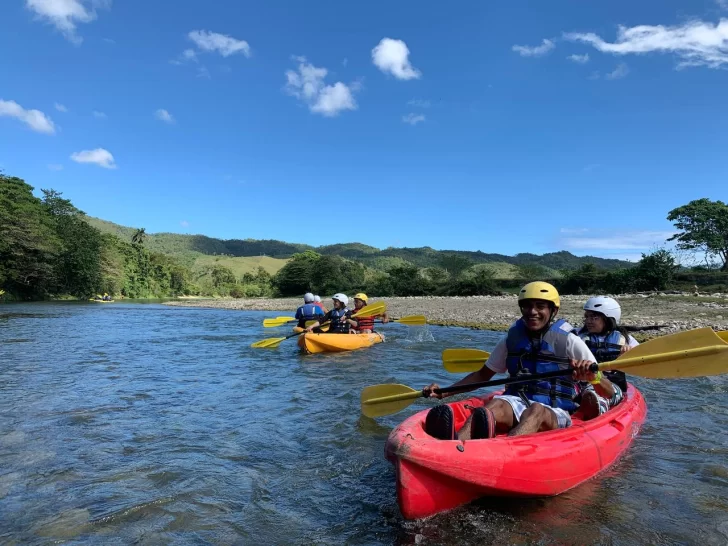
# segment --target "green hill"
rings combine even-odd
[[[544,273],[556,277],[560,276],[560,271],[576,269],[587,263],[594,263],[597,267],[609,270],[633,267],[632,262],[588,256],[579,258],[567,251],[563,251],[541,255],[523,253],[512,256],[474,251],[436,250],[430,247],[380,249],[360,243],[345,243],[315,247],[309,245],[271,240],[237,239],[223,240],[200,235],[188,235],[168,233],[147,234],[144,245],[151,251],[173,256],[192,269],[198,271],[215,264],[226,266],[233,270],[236,275],[254,271],[261,266],[272,274],[278,271],[293,254],[309,250],[328,255],[335,255],[362,263],[371,268],[385,271],[399,265],[413,264],[421,268],[441,266],[443,258],[454,255],[469,260],[477,265],[486,264],[497,278],[517,278],[519,266],[538,266],[545,268]],[[137,229],[118,225],[98,218],[87,217],[87,221],[102,232],[114,234],[129,242]]]

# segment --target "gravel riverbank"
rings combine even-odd
[[[728,294],[717,294],[697,297],[689,294],[661,294],[616,295],[622,307],[624,325],[642,327],[665,326],[659,329],[652,328],[643,331],[635,336],[639,339],[702,327],[711,327],[716,330],[728,330]],[[446,297],[408,297],[370,298],[369,303],[385,300],[391,317],[424,314],[431,324],[447,325],[496,330],[506,330],[511,323],[520,316],[515,295],[500,296]],[[253,299],[203,299],[171,301],[165,305],[188,307],[201,307],[236,310],[258,310],[276,312],[270,316],[294,314],[296,308],[304,302],[299,298],[288,298],[274,299],[257,298]],[[561,316],[576,326],[582,323],[582,307],[588,296],[562,296]],[[330,301],[324,301],[325,305],[330,306]]]

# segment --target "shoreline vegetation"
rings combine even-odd
[[[728,330],[728,294],[722,293],[695,296],[689,293],[630,294],[615,296],[623,308],[623,326],[639,328],[633,334],[639,341],[680,331],[709,326],[715,330]],[[451,326],[498,331],[505,331],[519,316],[516,295],[492,296],[444,297],[437,296],[369,298],[369,303],[385,301],[391,317],[425,314],[430,325]],[[205,299],[169,301],[163,304],[170,306],[240,310],[247,310],[294,313],[303,302],[301,298],[242,298],[238,299]],[[562,305],[559,316],[566,319],[574,326],[582,325],[582,307],[589,295],[566,295],[561,297]]]

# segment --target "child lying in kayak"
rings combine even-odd
[[[611,398],[615,393],[612,383],[600,372],[596,374],[589,371],[590,366],[596,359],[583,340],[572,333],[574,329],[566,320],[555,320],[560,306],[560,297],[555,287],[545,282],[532,282],[523,287],[518,296],[522,317],[512,325],[506,337],[499,342],[481,370],[471,373],[454,385],[466,385],[490,380],[495,374],[508,372],[513,377],[554,371],[572,366],[572,375],[511,385],[503,395],[495,397],[483,407],[477,408],[456,435],[452,410],[448,405],[435,406],[428,414],[425,426],[427,433],[439,439],[474,439],[495,437],[497,431],[507,432],[511,435],[521,435],[571,426],[571,414],[579,408],[575,400],[577,394],[577,382],[584,381],[598,387],[605,397]],[[424,389],[432,397],[444,397],[432,392],[440,387],[434,383]]]

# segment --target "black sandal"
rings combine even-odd
[[[487,439],[494,438],[496,434],[495,428],[496,422],[492,411],[484,407],[478,407],[473,411],[471,421],[471,439]]]
[[[452,409],[448,405],[444,404],[436,406],[429,411],[426,418],[425,426],[425,430],[429,435],[441,440],[453,440],[457,439],[455,432],[454,417]]]

